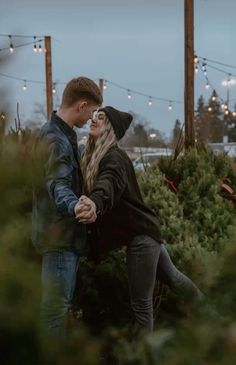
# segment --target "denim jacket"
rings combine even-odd
[[[36,149],[39,142],[45,142],[46,150],[46,158],[44,157],[42,166],[43,170],[43,186],[33,188],[32,236],[33,245],[40,251],[45,252],[57,249],[64,249],[81,254],[85,252],[86,233],[86,229],[84,225],[77,222],[74,215],[74,208],[78,200],[82,193],[83,179],[79,164],[79,158],[76,137],[76,133],[53,111],[51,119],[41,128]],[[39,157],[36,152],[35,156]]]

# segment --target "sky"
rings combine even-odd
[[[52,38],[52,56],[53,78],[55,82],[67,83],[71,78],[83,75],[95,80],[102,78],[108,80],[107,88],[104,92],[104,103],[125,111],[132,111],[150,123],[150,127],[158,129],[168,137],[173,129],[176,119],[184,121],[184,0],[63,0],[12,0],[0,1],[0,34],[15,34],[43,36],[49,34]],[[205,58],[236,66],[236,27],[235,22],[236,0],[195,0],[194,17],[194,40],[196,53]],[[0,51],[0,58],[4,55],[7,62],[0,64],[0,73],[22,79],[45,82],[44,54],[34,54],[32,45],[16,49],[12,55],[7,51]],[[0,88],[7,86],[10,90],[8,101],[13,117],[16,113],[16,105],[19,101],[21,120],[30,119],[36,102],[45,106],[45,84],[38,84],[27,82],[27,91],[22,90],[23,82],[0,76]],[[226,74],[211,68],[207,68],[209,81],[224,100],[227,92],[221,81],[228,79],[227,73],[236,74],[236,69],[229,69],[224,66],[212,63],[211,65],[225,70]],[[207,100],[212,91],[205,89],[206,79],[200,70],[195,78],[195,103],[201,93]],[[131,92],[131,99],[127,99],[128,89],[159,98],[167,99],[167,103],[153,99],[153,105],[148,105],[149,98]],[[58,105],[65,84],[58,85],[53,104]],[[231,109],[236,101],[236,85],[231,85],[230,93]],[[33,40],[33,38],[21,39],[12,37],[13,43],[23,44]],[[0,37],[0,48],[8,46],[10,40],[6,37]],[[173,110],[168,110],[169,100],[175,100],[181,103],[172,102]],[[110,82],[120,85],[123,89],[111,84]]]

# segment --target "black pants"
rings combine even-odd
[[[148,236],[136,236],[127,248],[127,262],[129,286],[131,306],[135,316],[137,325],[142,329],[150,331],[153,329],[153,294],[157,273],[159,279],[176,291],[190,294],[198,299],[202,299],[203,295],[193,282],[185,275],[180,272],[173,264],[165,247]]]

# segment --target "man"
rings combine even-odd
[[[71,80],[66,86],[62,98],[62,102],[58,112],[53,112],[51,120],[42,127],[36,149],[36,153],[44,151],[43,158],[41,153],[40,158],[43,162],[43,186],[34,189],[33,200],[33,222],[32,237],[34,245],[42,254],[42,318],[44,326],[59,337],[64,338],[65,334],[67,313],[70,306],[75,286],[76,275],[80,256],[85,251],[86,229],[84,225],[79,223],[75,218],[78,206],[79,199],[82,194],[82,175],[79,164],[77,137],[73,127],[83,127],[102,103],[102,95],[97,85],[91,79],[80,77]],[[94,202],[88,202],[87,207],[87,216],[90,223],[96,221],[96,208]],[[39,158],[36,163],[40,163]]]

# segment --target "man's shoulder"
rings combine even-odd
[[[58,141],[60,143],[69,144],[69,142],[65,135],[64,134],[56,124],[51,122],[52,121],[48,121],[41,127],[40,132],[40,138],[44,139],[49,142],[56,142]]]

